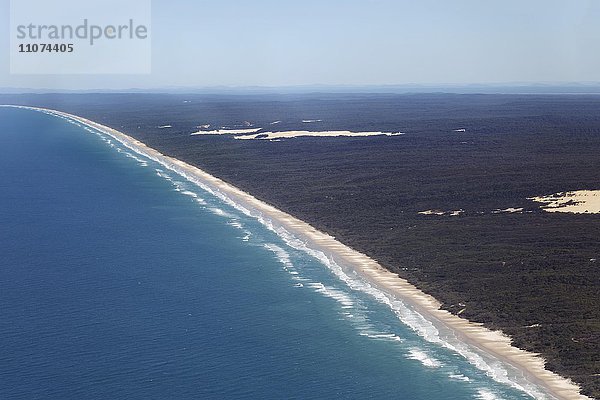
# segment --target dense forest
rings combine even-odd
[[[166,153],[197,166],[306,221],[374,259],[441,301],[445,309],[509,334],[516,346],[544,355],[548,368],[581,383],[584,394],[600,398],[600,214],[546,213],[530,197],[572,190],[600,189],[600,96],[576,95],[328,94],[240,96],[145,94],[57,94],[51,95],[1,95],[0,103],[24,104],[49,107],[87,117],[125,132]],[[350,138],[297,138],[278,141],[236,140],[229,136],[189,136],[202,125],[236,128],[251,126],[272,131],[293,129],[401,132],[405,135]],[[418,214],[426,210],[441,210],[443,215]],[[524,208],[520,213],[498,212],[510,208]],[[447,212],[463,210],[455,216]],[[308,124],[302,120],[321,120]]]

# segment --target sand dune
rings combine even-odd
[[[236,136],[235,139],[266,139],[268,140],[285,138],[304,137],[354,137],[377,136],[391,136],[402,135],[402,133],[369,132],[334,131],[302,131],[297,131],[267,132],[263,132],[253,135]]]
[[[544,204],[541,208],[547,212],[580,213],[584,213],[595,214],[600,213],[600,190],[577,190],[579,191],[561,192],[546,196],[528,198],[531,200]]]
[[[211,131],[205,130],[200,130],[196,132],[191,133],[190,135],[233,135],[246,134],[258,132],[262,128],[248,128],[246,129],[225,129],[209,130]]]

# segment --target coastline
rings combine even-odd
[[[449,335],[496,359],[521,371],[525,379],[543,388],[549,395],[561,399],[588,399],[579,394],[579,388],[568,380],[546,370],[542,359],[534,354],[526,352],[510,345],[510,339],[498,332],[494,332],[478,324],[467,321],[439,308],[440,303],[395,274],[385,269],[372,259],[342,244],[332,237],[317,230],[308,224],[284,212],[197,168],[172,157],[166,156],[135,139],[113,129],[81,117],[58,111],[32,107],[18,107],[47,113],[73,120],[109,135],[133,150],[160,163],[166,167],[183,175],[193,182],[235,203],[246,210],[249,215],[268,220],[275,230],[282,229],[303,242],[306,247],[321,252],[342,268],[348,273],[355,273],[390,297],[399,299],[421,314],[426,316],[435,326]]]

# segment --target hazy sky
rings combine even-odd
[[[151,88],[173,86],[203,87],[210,86],[270,86],[323,84],[338,85],[502,83],[511,82],[600,82],[600,0],[508,0],[498,1],[474,0],[153,0],[152,5],[152,74],[145,75],[9,75],[9,0],[0,0],[1,31],[0,42],[0,87],[69,88]]]

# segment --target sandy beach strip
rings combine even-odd
[[[440,309],[440,303],[433,297],[424,293],[408,282],[384,268],[374,260],[339,242],[335,238],[288,214],[213,176],[198,168],[163,154],[139,141],[116,130],[81,117],[58,111],[39,108],[18,106],[23,108],[50,113],[77,121],[111,136],[127,147],[160,163],[166,167],[181,174],[190,180],[215,193],[226,197],[246,210],[251,215],[266,219],[277,229],[283,229],[302,241],[309,248],[321,251],[328,257],[347,270],[357,275],[389,296],[400,300],[425,317],[438,328],[451,333],[454,337],[478,351],[520,371],[526,381],[537,386],[550,396],[559,399],[590,399],[579,394],[579,387],[567,379],[545,369],[543,358],[510,345],[510,338],[500,333],[492,331],[479,324],[473,323]]]

